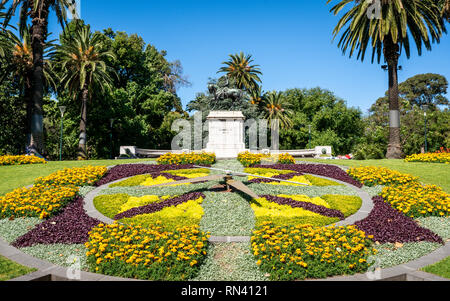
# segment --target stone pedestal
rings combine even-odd
[[[215,153],[217,158],[236,158],[239,153],[245,151],[244,128],[244,122],[245,118],[241,111],[211,111],[207,118],[209,125],[209,141],[205,150],[206,151]]]

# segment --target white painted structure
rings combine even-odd
[[[217,158],[236,158],[239,153],[245,151],[244,124],[245,116],[239,111],[211,111],[207,118],[209,131],[209,139],[205,151],[215,153]]]
[[[229,158],[236,158],[239,153],[247,151],[245,146],[244,125],[245,117],[241,111],[211,111],[207,118],[209,131],[209,139],[206,147],[203,151],[214,153],[218,159]],[[332,157],[332,150],[331,146],[318,146],[313,149],[299,150],[278,150],[280,151],[266,149],[254,152],[259,153],[268,153],[275,154],[288,153],[295,157],[313,157],[317,158],[324,157]],[[165,150],[154,150],[140,149],[135,146],[122,146],[120,149],[120,155],[126,155],[128,153],[133,156],[157,157],[171,152],[176,154],[185,153],[191,153],[189,149],[175,151]]]

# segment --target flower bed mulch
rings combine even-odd
[[[83,198],[77,197],[74,201],[67,206],[62,213],[42,223],[37,225],[30,231],[16,240],[12,245],[13,246],[18,248],[29,247],[38,244],[81,244],[87,242],[89,237],[88,232],[94,227],[101,223],[100,221],[89,216],[88,216],[83,207]]]
[[[286,205],[290,206],[294,208],[302,208],[309,211],[325,216],[330,217],[334,217],[338,218],[342,220],[345,218],[344,214],[338,210],[334,209],[327,208],[323,206],[318,205],[306,202],[297,201],[290,198],[279,197],[271,195],[264,195],[260,197],[262,197],[269,201],[276,203],[280,205]]]
[[[382,243],[402,243],[424,241],[436,242],[442,244],[444,243],[441,237],[429,230],[421,227],[411,218],[404,215],[399,211],[393,208],[380,196],[373,197],[374,207],[368,216],[368,217],[355,223],[356,226],[367,234],[374,236],[373,240]]]
[[[152,203],[148,205],[140,207],[134,208],[116,215],[114,218],[115,220],[119,220],[123,218],[131,218],[138,215],[155,213],[162,210],[167,207],[173,207],[187,202],[190,200],[195,200],[201,198],[205,198],[204,194],[200,192],[192,192],[186,194],[157,203]]]
[[[360,182],[354,179],[350,176],[343,170],[337,166],[320,164],[276,164],[272,165],[257,165],[252,167],[257,168],[267,168],[283,170],[292,170],[296,172],[308,174],[313,174],[335,179],[355,186],[359,188],[363,186]]]

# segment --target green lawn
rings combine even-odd
[[[422,269],[423,271],[437,275],[441,277],[448,278],[450,279],[450,257],[447,257],[441,261],[432,265],[426,267]]]
[[[435,163],[404,162],[404,160],[365,160],[361,161],[355,160],[332,160],[310,159],[299,159],[299,161],[307,161],[332,164],[354,167],[365,166],[376,166],[389,168],[403,173],[407,173],[418,177],[423,184],[434,184],[442,187],[445,192],[450,193],[450,165]]]
[[[35,271],[36,271],[36,269],[25,267],[14,262],[2,256],[0,256],[0,281],[4,281],[19,277]]]
[[[17,188],[32,184],[37,177],[46,176],[52,173],[65,168],[88,166],[88,165],[97,166],[107,166],[130,163],[135,163],[155,160],[153,159],[140,159],[138,160],[106,160],[84,161],[63,161],[49,162],[46,164],[22,165],[8,166],[0,166],[0,195],[3,195]]]

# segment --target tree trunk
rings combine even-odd
[[[390,119],[389,138],[389,142],[386,157],[389,159],[401,159],[405,155],[403,155],[400,137],[400,115],[398,81],[398,71],[399,45],[394,43],[390,37],[386,37],[384,44],[384,55],[388,65],[389,81],[389,89],[388,93],[389,97],[389,113]]]
[[[45,1],[40,10],[39,8],[35,11],[31,7],[31,14],[32,24],[31,29],[33,60],[32,83],[32,96],[31,131],[30,148],[32,152],[42,153],[46,150],[44,149],[43,120],[43,105],[44,83],[44,52],[45,38],[47,34],[48,18],[49,10],[47,2]]]
[[[29,147],[31,145],[32,129],[32,115],[33,110],[32,93],[32,88],[27,86],[25,87],[24,96],[24,101],[26,105],[26,119],[25,123],[26,137],[26,145]]]
[[[79,148],[78,159],[81,160],[86,160],[87,158],[87,146],[86,148],[87,135],[86,131],[87,127],[87,105],[89,93],[87,87],[84,87],[81,92],[81,100],[82,104],[81,113],[80,130],[79,143]]]

